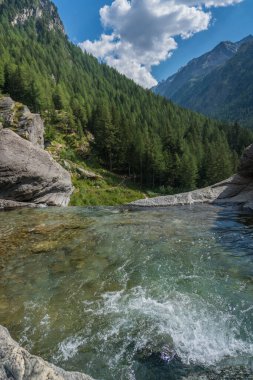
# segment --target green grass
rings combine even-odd
[[[142,191],[130,181],[122,177],[101,169],[98,173],[104,177],[101,179],[92,180],[78,179],[76,175],[72,176],[73,185],[76,187],[71,199],[70,205],[75,206],[101,206],[99,205],[109,206],[126,204],[135,200],[145,198],[146,194]]]
[[[72,195],[70,203],[71,206],[113,206],[126,204],[139,199],[155,197],[156,196],[170,194],[173,189],[164,187],[152,189],[141,188],[139,184],[135,183],[125,176],[118,175],[102,168],[101,163],[96,156],[92,155],[84,159],[78,155],[75,145],[71,148],[66,142],[66,136],[62,134],[56,129],[54,131],[54,138],[53,140],[47,149],[54,159],[67,169],[72,174],[72,182],[75,188],[74,192]],[[79,174],[77,168],[82,168],[92,172],[101,177],[96,179],[82,179]],[[64,163],[64,162],[68,164],[68,168]],[[75,141],[75,136],[72,137]]]
[[[87,160],[86,163],[78,160],[74,162],[66,160],[73,165],[72,174],[72,180],[75,190],[71,197],[70,206],[111,206],[127,204],[136,200],[164,195],[174,194],[190,190],[192,189],[174,189],[170,187],[165,187],[163,186],[159,188],[149,189],[145,188],[145,189],[140,188],[140,185],[133,183],[131,180],[124,176],[118,175],[102,168],[97,161]],[[80,178],[76,169],[77,167],[85,169],[94,173],[103,178],[96,179],[80,179]]]
[[[109,206],[126,204],[133,201],[147,197],[147,193],[143,190],[139,186],[123,176],[118,175],[101,168],[101,164],[94,155],[84,160],[77,154],[76,147],[70,149],[65,140],[65,135],[59,133],[57,129],[54,132],[54,138],[47,150],[53,157],[57,161],[64,166],[64,161],[70,165],[71,169],[64,167],[72,174],[72,182],[75,188],[75,190],[71,197],[70,206]],[[95,180],[87,179],[81,179],[77,171],[77,167],[85,169],[94,173],[102,177]]]

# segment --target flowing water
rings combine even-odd
[[[0,323],[8,328],[14,338],[30,351],[66,369],[85,372],[99,380],[114,380],[239,379],[253,379],[253,218],[236,210],[230,210],[212,206],[195,206],[163,209],[131,210],[116,208],[81,208],[26,210],[2,213],[0,219]]]

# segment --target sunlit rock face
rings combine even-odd
[[[73,190],[70,174],[57,163],[52,158],[47,152],[34,145],[30,142],[22,138],[9,129],[2,128],[0,131],[0,199],[12,201],[51,205],[52,206],[67,206],[69,202],[71,194]]]
[[[0,116],[3,122],[4,126],[10,128],[20,136],[25,139],[29,141],[34,145],[44,149],[44,124],[39,114],[31,113],[27,106],[20,103],[14,101],[9,97],[0,97]]]
[[[31,1],[29,8],[25,2],[23,7],[22,5],[22,1],[20,1],[20,8],[19,12],[15,15],[11,21],[13,27],[20,25],[24,25],[29,19],[34,18],[37,22],[43,19],[47,21],[47,26],[48,30],[60,31],[65,34],[64,27],[61,20],[58,15],[56,6],[51,1],[47,0],[40,0],[38,1]],[[5,1],[3,0],[2,3]]]
[[[55,206],[67,206],[73,189],[70,174],[55,161],[44,149],[44,123],[39,114],[35,114],[30,111],[27,106],[14,101],[9,97],[3,95],[0,99],[0,117],[3,123],[0,123],[0,209],[9,209],[23,207],[34,207],[41,204]]]

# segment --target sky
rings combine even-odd
[[[253,0],[70,0],[54,0],[65,26],[66,31],[71,41],[95,56],[100,60],[115,68],[144,87],[149,88],[171,75],[193,58],[197,57],[215,47],[219,42],[228,40],[237,41],[253,33]]]

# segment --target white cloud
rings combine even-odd
[[[100,9],[100,17],[104,28],[108,30],[108,34],[102,34],[99,40],[93,42],[88,40],[78,44],[82,49],[94,55],[144,87],[149,88],[157,84],[157,82],[151,73],[151,68],[169,57],[177,46],[174,38],[177,36],[184,38],[188,38],[196,33],[207,29],[210,23],[212,17],[210,8],[213,7],[233,5],[244,0],[114,0],[111,5],[107,5]]]
[[[189,6],[205,6],[206,8],[213,7],[221,7],[233,5],[238,4],[244,1],[245,0],[173,0],[178,4],[183,4]]]

